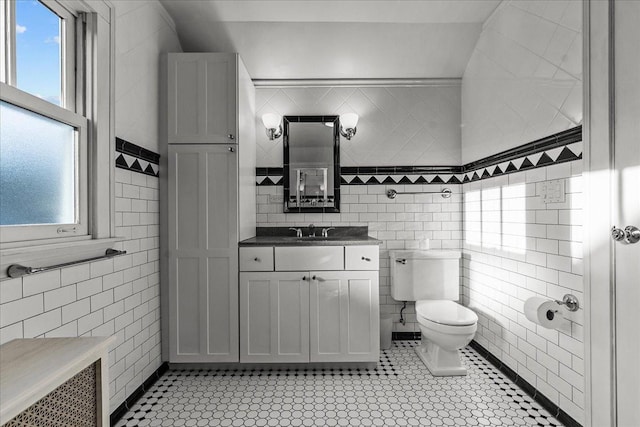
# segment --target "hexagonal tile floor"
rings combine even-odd
[[[132,408],[116,425],[118,427],[143,426],[562,426],[557,420],[471,348],[465,348],[462,353],[469,375],[462,377],[433,377],[414,352],[415,341],[395,341],[391,349],[384,352],[376,369],[307,369],[303,368],[238,370],[169,370]]]

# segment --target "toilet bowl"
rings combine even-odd
[[[477,329],[477,315],[472,311],[452,301],[444,300],[424,300],[416,302],[417,319],[421,333],[421,344],[416,349],[417,354],[429,370],[435,376],[445,376],[466,375],[467,371],[460,361],[459,350],[467,345],[473,338]]]
[[[416,311],[418,324],[421,332],[421,344],[416,350],[420,358],[434,376],[463,375],[467,372],[460,360],[459,350],[468,344],[473,338],[477,329],[478,317],[473,311],[455,302],[460,299],[460,252],[451,250],[395,250],[390,252],[391,297],[397,301],[416,301]]]

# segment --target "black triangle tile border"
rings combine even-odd
[[[157,177],[159,176],[159,163],[160,155],[135,144],[127,141],[121,138],[116,138],[116,157],[115,166],[118,168]]]
[[[518,172],[582,159],[582,126],[576,127],[532,142],[462,166],[342,166],[341,171],[341,185],[376,185],[399,184],[403,185],[422,184],[460,184],[487,179],[494,177]],[[282,185],[283,168],[273,167],[265,168],[256,168],[256,176],[261,177],[268,176],[272,179],[257,180],[257,186]],[[280,177],[276,184],[275,175]],[[559,147],[563,147],[558,155]],[[546,153],[553,150],[552,155]],[[535,155],[542,153],[539,157]]]

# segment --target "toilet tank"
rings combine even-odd
[[[391,293],[392,298],[399,301],[436,300],[458,300],[460,285],[460,261],[461,255],[460,251],[438,250],[395,250],[389,252],[390,261]]]

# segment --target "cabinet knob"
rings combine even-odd
[[[254,260],[256,262],[260,262],[260,259],[257,257],[255,257]]]
[[[233,134],[228,134],[228,139],[233,140],[235,139],[233,138],[235,138]]]
[[[233,147],[228,147],[228,151],[233,153],[235,151]]]
[[[368,262],[372,260],[371,259],[363,256],[362,259],[363,260]]]
[[[305,281],[307,281],[307,276],[303,276],[302,280]]]
[[[316,275],[312,276],[312,280],[316,280],[316,276],[314,276]]]

